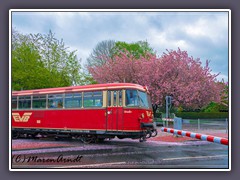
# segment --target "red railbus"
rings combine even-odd
[[[140,85],[128,83],[112,83],[110,84],[100,84],[81,86],[64,87],[60,88],[53,88],[32,90],[14,91],[12,93],[12,137],[16,138],[23,135],[35,137],[41,135],[48,136],[77,138],[84,142],[102,141],[107,138],[113,138],[118,137],[119,139],[126,138],[139,139],[140,141],[144,141],[148,138],[157,134],[155,123],[153,121],[153,113],[149,93],[146,87]]]

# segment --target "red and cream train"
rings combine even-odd
[[[138,139],[142,141],[157,134],[155,123],[153,121],[153,113],[149,93],[146,87],[140,85],[127,83],[113,83],[111,84],[100,84],[92,85],[42,89],[32,90],[12,91],[12,137],[16,138],[24,134],[25,135],[34,137],[38,135],[46,135],[48,136],[77,138],[85,142],[101,141],[107,138],[111,138],[118,137],[119,139],[126,138]]]

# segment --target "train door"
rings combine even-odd
[[[123,128],[123,116],[122,99],[122,90],[111,90],[113,91],[108,91],[108,95],[107,110],[107,131],[121,131]]]

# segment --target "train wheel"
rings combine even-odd
[[[152,131],[152,137],[158,136],[157,135],[158,133],[156,129],[155,129],[153,130]]]
[[[12,138],[15,139],[19,138],[20,134],[18,133],[12,133]]]
[[[63,140],[61,137],[57,136],[54,137],[55,141],[59,141]]]
[[[124,139],[124,136],[119,136],[121,135],[117,136],[118,139]]]
[[[80,138],[83,143],[88,144],[96,141],[96,137],[92,135],[82,135],[81,138]]]
[[[144,136],[140,138],[139,141],[140,142],[145,142],[146,140],[146,136]]]
[[[146,134],[146,138],[148,138],[152,137],[152,133],[149,129]]]
[[[104,142],[105,138],[97,138],[97,142],[101,143]]]

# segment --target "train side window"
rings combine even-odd
[[[63,106],[63,94],[49,94],[48,97],[48,108],[62,108]]]
[[[31,96],[19,96],[18,107],[20,109],[30,109],[31,107]]]
[[[12,109],[17,109],[17,97],[12,97]]]
[[[72,94],[68,93],[70,94],[65,94],[65,108],[78,108],[82,107],[82,93],[70,93]]]
[[[113,91],[113,106],[117,106],[117,91]]]
[[[114,107],[118,106],[122,106],[122,90],[119,90],[115,91],[108,91],[108,104],[109,108],[111,106],[116,106]]]
[[[46,95],[34,95],[33,97],[32,104],[32,108],[37,109],[41,109],[46,108]]]
[[[120,90],[119,93],[119,106],[122,106],[122,90]]]
[[[74,100],[76,103],[76,107],[82,107],[82,93],[74,93]]]
[[[84,107],[92,107],[93,105],[93,103],[92,92],[84,92],[84,95],[83,99],[84,103]]]
[[[110,108],[111,104],[111,91],[108,91],[108,105]]]
[[[71,93],[67,94],[65,94],[65,100],[64,98],[65,108],[71,108],[75,105],[74,104],[73,94]]]
[[[102,107],[103,103],[103,96],[102,91],[95,91],[97,92],[93,92],[94,106],[97,107]]]
[[[102,107],[103,103],[103,96],[102,91],[96,91],[94,92],[84,92],[83,101],[84,101],[83,104],[84,102],[84,107]]]

